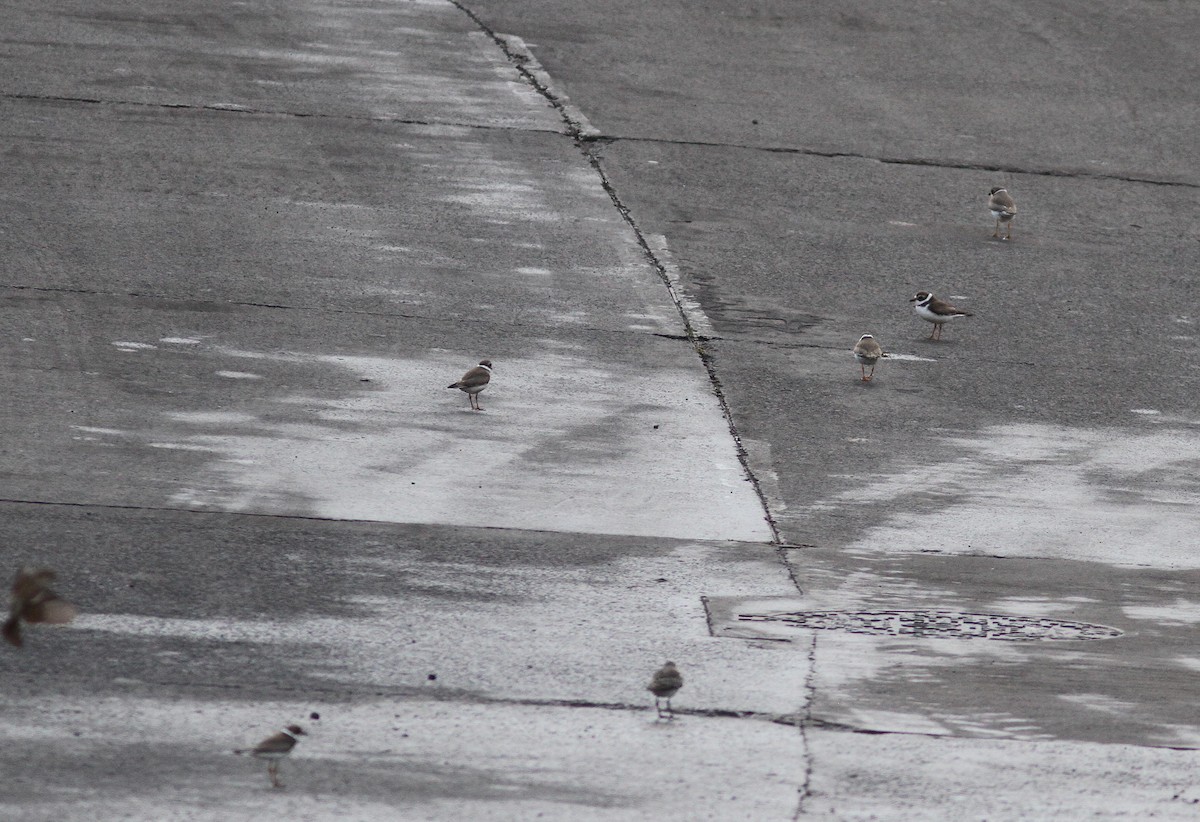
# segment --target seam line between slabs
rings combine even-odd
[[[690,301],[684,300],[665,263],[654,249],[615,189],[591,145],[596,139],[596,132],[583,115],[550,88],[548,77],[519,38],[500,35],[484,23],[480,17],[458,0],[449,0],[477,25],[495,43],[521,76],[559,113],[567,129],[567,133],[599,178],[602,187],[634,236],[645,258],[655,270],[675,305],[685,328],[687,340],[697,354],[708,375],[711,389],[717,399],[731,436],[739,463],[758,500],[771,536],[770,544],[780,544],[780,535],[763,487],[752,469],[711,355],[703,346],[708,337],[701,334],[692,319],[699,306],[689,308]]]
[[[1158,179],[1127,174],[1107,174],[1080,169],[1030,168],[998,163],[973,162],[914,157],[897,157],[796,146],[754,145],[743,143],[680,139],[632,135],[603,134],[590,125],[574,107],[558,101],[546,83],[537,79],[533,71],[524,65],[534,60],[523,52],[524,46],[520,38],[496,34],[484,26],[473,13],[454,0],[447,0],[470,17],[496,42],[521,75],[558,110],[568,129],[568,135],[582,145],[590,143],[605,144],[628,142],[707,148],[720,148],[835,159],[839,158],[854,159],[885,164],[1077,179],[1107,180],[1157,186],[1199,189],[1200,183],[1183,180]],[[530,126],[516,126],[439,120],[267,109],[232,103],[207,103],[161,102],[20,92],[0,92],[0,99],[40,102],[122,106],[299,118],[334,119],[402,125],[458,127],[462,128],[556,135],[564,132]]]

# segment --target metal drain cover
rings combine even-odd
[[[840,630],[861,634],[938,638],[985,639],[1008,641],[1067,640],[1087,640],[1108,639],[1121,636],[1123,631],[1106,626],[1044,618],[1023,617],[1010,615],[928,610],[876,610],[872,611],[832,611],[768,613],[737,613],[737,621],[743,623],[779,623],[805,629]]]

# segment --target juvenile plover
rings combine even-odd
[[[1017,213],[1017,209],[1014,200],[1004,187],[992,187],[989,193],[988,207],[993,217],[996,221],[993,238],[999,238],[1000,227],[1002,223],[1007,226],[1007,233],[1004,239],[1011,239],[1011,223]]]
[[[285,787],[278,779],[278,771],[281,760],[287,757],[298,742],[298,737],[307,734],[299,725],[291,724],[262,741],[255,748],[238,749],[233,752],[238,755],[247,754],[253,757],[267,762],[268,775],[273,787],[278,788]]]
[[[863,334],[853,349],[854,358],[860,365],[860,370],[862,377],[862,381],[867,382],[872,379],[875,365],[881,357],[885,356],[881,347],[871,334]],[[870,373],[865,369],[870,366]]]
[[[480,361],[479,365],[466,372],[460,380],[448,386],[448,388],[456,388],[468,394],[472,410],[479,411],[483,410],[479,404],[478,394],[484,390],[490,381],[492,370],[492,362],[486,359]]]
[[[79,612],[74,606],[62,599],[47,586],[57,576],[53,570],[28,566],[19,569],[12,584],[9,614],[0,631],[6,641],[17,647],[22,647],[21,621],[28,623],[65,624],[71,622]]]
[[[967,316],[973,316],[972,312],[964,309],[960,309],[936,297],[928,291],[920,291],[908,301],[916,303],[914,310],[917,315],[934,325],[929,339],[940,340],[942,327],[945,323],[957,318]]]
[[[670,700],[683,687],[683,679],[674,662],[668,661],[654,673],[647,689],[655,696],[655,706],[659,718],[673,719],[674,715]],[[665,700],[666,706],[665,714],[659,700]]]

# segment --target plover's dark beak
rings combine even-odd
[[[914,302],[917,301],[917,297],[915,295],[914,297],[909,299],[910,302]]]

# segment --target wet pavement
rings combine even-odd
[[[540,1],[257,5],[81,4],[64,0],[10,14],[0,92],[5,152],[1,369],[5,562],[52,564],[81,615],[69,628],[31,627],[26,648],[0,654],[1,816],[23,819],[630,819],[885,819],[1194,818],[1200,801],[1192,772],[1200,737],[1195,692],[1197,462],[1192,275],[1200,258],[1190,113],[1192,7],[1163,3],[1137,16],[1123,7],[828,6],[618,3],[563,11]],[[293,720],[311,731],[282,769],[288,789],[271,791],[261,764],[231,754]],[[974,311],[933,343],[907,298],[925,288]],[[685,674],[674,721],[656,721],[644,682],[669,657]],[[991,241],[985,191],[1004,182],[1020,207],[1012,242]],[[478,414],[448,384],[484,356],[497,367]],[[848,350],[868,330],[891,355],[865,385]],[[978,56],[983,43],[1036,69],[1006,76]]]
[[[504,335],[494,325],[468,334],[496,362],[494,383],[480,395],[484,412],[472,412],[464,394],[446,387],[479,357],[448,346],[464,332],[454,322],[202,302],[20,289],[9,292],[4,323],[16,343],[10,353],[12,465],[21,469],[9,483],[9,498],[403,522],[415,522],[707,539],[769,540],[770,530],[753,486],[747,481],[703,368],[687,344],[647,332],[629,338],[593,328],[555,335],[543,325]],[[642,369],[648,359],[658,364],[653,374]]]

